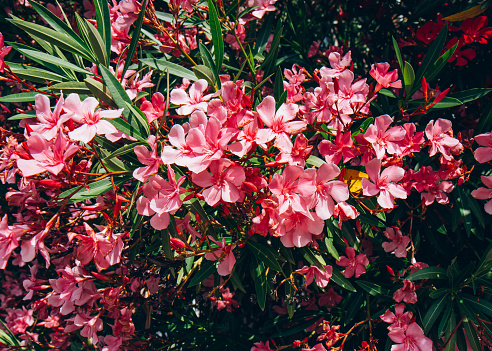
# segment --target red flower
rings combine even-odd
[[[484,16],[473,18],[468,18],[462,23],[461,28],[463,31],[463,36],[464,42],[468,44],[475,43],[486,44],[488,39],[492,38],[492,27],[485,27],[488,23],[488,17]]]
[[[429,44],[433,42],[444,26],[445,22],[442,19],[442,17],[439,13],[436,23],[430,21],[426,23],[421,27],[417,29],[416,34],[416,38],[425,44]]]
[[[476,56],[475,50],[471,48],[467,48],[463,50],[460,49],[464,46],[463,45],[461,41],[459,41],[458,45],[453,55],[450,57],[449,62],[452,62],[456,60],[456,66],[465,66],[468,62],[469,61],[473,60]],[[452,47],[458,42],[458,38],[455,37],[450,40],[447,44],[445,48],[445,52],[446,51]]]

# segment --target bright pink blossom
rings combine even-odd
[[[6,266],[12,252],[18,247],[20,238],[27,230],[27,228],[18,225],[10,226],[8,224],[8,219],[6,214],[2,219],[0,223],[0,269],[5,269]]]
[[[475,158],[479,163],[483,163],[488,162],[492,160],[492,132],[488,133],[486,133],[478,135],[474,137],[475,141],[482,147],[477,148],[474,153]]]
[[[142,182],[145,183],[150,176],[158,172],[159,168],[159,165],[163,164],[161,157],[157,155],[157,149],[156,138],[154,135],[150,135],[147,140],[148,143],[151,148],[150,152],[145,145],[139,145],[134,148],[134,151],[139,161],[143,164],[148,165],[145,167],[140,167],[135,169],[133,173],[133,177]]]
[[[394,342],[398,344],[392,346],[391,351],[428,351],[432,350],[432,341],[424,335],[422,328],[416,323],[412,323],[406,328],[395,328],[391,330],[388,334],[389,338]]]
[[[388,127],[393,123],[393,119],[388,115],[383,115],[375,118],[375,123],[369,126],[365,132],[364,137],[373,147],[377,158],[381,159],[385,156],[385,152],[392,154],[398,153],[401,151],[397,142],[405,138],[406,132],[404,128],[400,126],[391,127],[388,131]]]
[[[366,268],[369,263],[366,254],[360,254],[356,256],[354,248],[348,246],[345,250],[347,257],[343,256],[339,258],[341,259],[335,263],[340,266],[345,267],[344,276],[347,278],[351,278],[354,274],[357,279],[361,275],[366,273]]]
[[[380,317],[384,322],[392,324],[387,328],[391,330],[395,328],[406,328],[410,323],[414,314],[410,311],[404,312],[405,308],[405,304],[396,304],[395,307],[395,311],[394,313],[389,310],[390,309],[386,310],[385,314]]]
[[[395,227],[389,227],[384,231],[384,235],[392,242],[385,242],[381,245],[386,252],[390,252],[394,253],[396,257],[401,258],[406,257],[407,253],[406,249],[411,240],[410,237],[402,235],[401,231]]]
[[[377,82],[377,84],[374,91],[378,92],[382,88],[390,88],[388,87],[397,88],[402,88],[402,84],[401,80],[398,80],[398,70],[396,69],[388,73],[389,67],[390,69],[390,64],[386,62],[382,63],[376,63],[376,67],[373,63],[371,66],[370,74]]]
[[[253,346],[250,351],[272,351],[270,347],[269,346],[269,341],[265,342],[267,343],[260,342],[254,343]]]
[[[481,176],[482,183],[487,186],[487,188],[483,187],[477,189],[472,191],[471,194],[474,198],[481,200],[485,200],[492,199],[492,176]],[[492,215],[492,200],[491,200],[486,203],[484,208],[487,213]]]
[[[152,101],[146,101],[148,100],[143,101],[140,107],[141,111],[144,113],[147,118],[149,124],[158,119],[163,117],[165,109],[166,103],[163,95],[159,92],[152,94]]]
[[[434,124],[433,120],[428,123],[425,130],[426,137],[428,138],[430,145],[429,156],[433,156],[439,151],[447,161],[452,159],[450,152],[451,148],[461,145],[459,141],[451,136],[452,134],[452,122],[448,120],[444,119],[438,119]]]
[[[295,271],[305,276],[306,283],[306,287],[310,285],[316,277],[316,284],[322,288],[326,287],[332,275],[333,268],[329,265],[324,265],[324,270],[320,270],[317,266],[305,266],[301,269]]]
[[[279,230],[280,240],[285,247],[303,247],[310,243],[313,239],[313,235],[318,235],[322,233],[325,225],[324,221],[318,217],[317,213],[308,212],[309,216],[301,212],[295,212],[287,211],[282,215]]]
[[[2,33],[0,33],[0,73],[3,73],[5,68],[5,62],[4,60],[6,55],[11,51],[12,47],[10,46],[4,46],[4,39]]]
[[[207,111],[207,101],[213,96],[212,94],[203,96],[204,91],[208,88],[208,84],[205,80],[201,79],[193,83],[189,89],[189,93],[186,93],[184,89],[172,89],[170,97],[170,102],[177,105],[182,105],[175,111],[181,115],[188,115],[197,110],[205,112]]]
[[[373,183],[366,178],[362,178],[362,183],[363,195],[368,196],[374,196],[378,194],[378,204],[385,209],[390,209],[394,208],[394,199],[396,198],[407,199],[407,193],[403,187],[394,183],[402,179],[405,172],[401,167],[393,166],[387,167],[381,174],[381,161],[378,159],[373,159],[366,164],[366,171]]]
[[[334,142],[326,140],[322,140],[318,146],[318,149],[321,155],[324,155],[326,162],[330,163],[337,164],[343,159],[343,163],[345,163],[352,159],[355,155],[354,151],[353,142],[350,131],[344,134],[341,133],[341,129],[340,127]]]
[[[222,242],[216,240],[209,236],[209,240],[213,242],[218,245],[218,248],[212,249],[212,252],[205,254],[205,259],[210,261],[214,261],[218,260],[220,262],[217,267],[217,271],[219,275],[224,276],[231,274],[232,271],[236,262],[236,260],[233,251],[235,245],[225,245],[225,240],[223,237]]]
[[[336,78],[350,66],[351,62],[351,51],[349,51],[342,57],[341,53],[337,52],[331,52],[328,57],[330,63],[331,69],[323,66],[320,70],[320,75],[324,78]]]
[[[47,96],[42,94],[37,94],[35,97],[35,106],[36,116],[39,122],[36,124],[30,124],[29,126],[31,130],[42,135],[45,139],[49,141],[56,137],[62,127],[63,123],[70,119],[70,115],[65,114],[61,116],[61,112],[64,106],[64,99],[61,95],[53,111],[51,111],[50,102]]]

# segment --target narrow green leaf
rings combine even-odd
[[[345,289],[354,292],[358,291],[354,288],[354,287],[343,275],[337,268],[333,267],[332,275],[331,280],[341,287]]]
[[[333,243],[333,233],[329,232],[328,231],[328,235],[326,235],[324,241],[327,248],[327,250],[335,260],[339,260],[339,256],[338,252],[335,247]]]
[[[449,319],[446,324],[445,332],[445,336],[444,340],[447,344],[446,348],[444,348],[444,351],[455,351],[456,348],[457,334],[454,330],[456,327],[456,315],[454,312],[450,314]]]
[[[209,86],[213,86],[214,85],[215,77],[213,72],[210,68],[205,65],[197,65],[192,68],[194,72],[198,79],[202,79],[206,80]]]
[[[473,225],[471,210],[469,209],[468,204],[465,199],[465,196],[462,189],[462,186],[457,186],[454,191],[455,199],[455,206],[457,206],[466,232],[468,236],[470,236]]]
[[[22,49],[19,48],[18,51],[23,54],[29,57],[33,57],[39,60],[53,64],[87,75],[93,74],[87,70],[69,62],[54,56],[37,51],[34,50]]]
[[[216,267],[215,262],[206,260],[201,263],[199,271],[195,274],[189,283],[188,287],[191,287],[199,284],[202,282],[215,272],[216,272]]]
[[[139,145],[143,145],[146,143],[138,142],[132,142],[134,143],[127,144],[123,146],[118,148],[114,151],[113,151],[108,155],[103,158],[103,163],[105,160],[109,160],[115,157],[119,157],[125,155],[134,153],[133,152],[135,147]],[[135,163],[139,162],[137,158],[135,156],[134,159]]]
[[[254,46],[253,53],[255,57],[258,54],[262,54],[266,47],[267,46],[270,35],[273,25],[274,16],[273,14],[269,14],[266,19],[266,20],[258,33],[257,39]]]
[[[427,335],[440,314],[444,308],[449,302],[449,298],[447,293],[439,299],[434,302],[429,308],[423,319],[422,324],[423,330],[424,328],[424,333]]]
[[[260,68],[264,70],[266,76],[270,75],[273,70],[274,69],[279,50],[280,40],[282,36],[283,26],[279,20],[275,29],[274,37],[271,44],[270,50]]]
[[[253,276],[255,284],[256,295],[258,304],[261,310],[265,309],[267,294],[267,290],[268,284],[265,266],[264,267],[263,261],[259,261],[255,259],[256,263],[253,269]]]
[[[113,186],[110,178],[108,177],[88,184],[88,189],[82,186],[72,188],[64,192],[58,196],[58,199],[63,199],[68,196],[72,194],[75,190],[80,189],[80,190],[68,200],[68,203],[75,203],[83,201],[94,198],[107,192],[113,190]],[[114,184],[117,186],[122,184],[133,178],[132,176],[125,176],[117,178],[113,177]]]
[[[213,62],[212,56],[210,52],[206,46],[201,43],[199,43],[199,49],[202,60],[202,61],[213,73],[215,79],[215,83],[218,88],[219,90],[221,86],[221,84],[220,77],[214,61]]]
[[[422,269],[421,269],[414,273],[408,276],[406,279],[412,281],[424,279],[447,279],[447,273],[445,269],[440,267],[427,267]]]
[[[398,94],[397,96],[393,91],[386,89],[381,89],[379,92],[379,94],[387,96],[393,98],[398,98]]]
[[[383,288],[379,285],[368,281],[362,280],[357,280],[354,282],[371,295],[373,296],[384,295],[388,295],[388,290]]]
[[[111,52],[111,23],[109,7],[107,0],[94,0],[94,4],[96,12],[96,17],[97,29],[99,33],[105,44],[106,54],[107,57],[110,58]]]
[[[84,58],[89,61],[93,61],[95,58],[90,54],[86,48],[73,39],[67,35],[34,23],[16,19],[8,19],[8,21],[27,32],[28,34],[32,34],[64,50],[71,52]]]
[[[365,295],[366,294],[360,293],[353,295],[352,293],[353,298],[350,299],[350,303],[347,309],[347,313],[344,319],[344,326],[346,326],[354,319],[358,312],[362,311],[362,305],[364,301]]]
[[[472,325],[472,322],[469,321],[467,317],[463,322],[464,330],[466,334],[466,336],[471,347],[471,350],[480,350],[482,349],[481,344],[478,337],[475,329]]]
[[[174,257],[173,253],[171,249],[170,242],[170,237],[169,230],[161,230],[161,239],[164,256],[169,259],[173,259]]]
[[[483,133],[490,132],[492,129],[492,101],[491,99],[484,109],[484,112],[480,117],[479,121],[475,130],[475,135],[477,135]]]
[[[403,77],[404,79],[405,91],[407,95],[407,97],[410,93],[414,84],[415,78],[415,74],[413,68],[410,63],[409,64],[406,60],[404,64],[405,65]]]
[[[145,138],[140,134],[139,130],[125,121],[121,118],[117,118],[115,119],[107,119],[107,121],[111,123],[115,128],[122,132],[139,140],[143,142],[146,142],[146,138]]]
[[[126,103],[126,107],[128,108],[131,113],[132,117],[132,120],[136,121],[137,126],[140,130],[140,134],[141,134],[143,138],[147,139],[150,134],[150,129],[147,117],[145,115],[139,108],[129,103]]]
[[[89,95],[92,94],[90,90],[85,83],[86,82],[71,81],[69,82],[64,82],[55,84],[50,86],[49,89],[53,91],[53,92],[57,92],[61,91],[65,94],[73,93]]]
[[[59,74],[37,68],[29,66],[24,66],[16,68],[12,67],[10,63],[8,63],[12,70],[12,72],[21,78],[32,81],[37,83],[56,82],[56,83],[63,82],[67,80],[67,78]]]
[[[220,71],[222,65],[224,54],[224,44],[222,32],[217,10],[215,5],[214,0],[208,0],[209,16],[210,29],[211,31],[214,50],[215,63],[218,70]]]
[[[427,83],[428,83],[433,80],[447,63],[452,56],[456,50],[459,43],[457,42],[454,46],[449,49],[442,55],[436,60],[431,71],[425,76],[426,78]]]
[[[269,267],[279,272],[283,273],[282,269],[276,258],[276,254],[269,248],[265,246],[260,244],[260,243],[249,240],[247,243],[248,246],[252,251],[258,261],[263,262]]]
[[[492,316],[492,303],[488,302],[485,298],[478,298],[472,295],[462,293],[461,295],[460,293],[461,298],[470,306],[474,309],[480,312],[482,312],[488,315],[488,316]]]
[[[320,158],[316,156],[310,155],[306,161],[306,163],[316,167],[317,168],[318,168],[326,162]]]
[[[400,68],[403,76],[404,74],[404,66],[405,68],[403,61],[399,47],[398,43],[397,42],[394,37],[392,37],[392,41],[395,52]]]
[[[107,68],[102,65],[99,65],[99,70],[104,82],[108,88],[111,95],[116,104],[119,108],[123,108],[123,115],[134,128],[139,128],[138,124],[135,119],[130,117],[130,112],[126,103],[132,104],[131,100],[119,81],[117,79]]]
[[[198,79],[192,71],[181,66],[168,61],[164,59],[140,59],[139,61],[146,65],[163,72],[167,69],[169,72],[169,74],[188,79],[192,81],[196,81]]]
[[[8,118],[8,120],[18,120],[30,118],[35,118],[36,116],[36,115],[35,111],[29,111],[29,112],[18,114],[15,115]]]
[[[237,271],[234,271],[230,278],[231,283],[232,283],[236,290],[237,288],[245,293],[247,293],[238,275]]]
[[[90,78],[85,78],[84,82],[88,88],[96,98],[108,104],[113,107],[117,107],[117,106],[112,97],[107,86],[106,86],[101,82],[94,80],[96,79]]]
[[[107,55],[107,51],[105,47],[105,43],[103,39],[100,34],[94,26],[93,24],[86,20],[86,26],[88,34],[88,38],[89,40],[95,55],[99,62],[107,68],[109,64],[109,60]],[[125,65],[130,60],[126,60]],[[124,75],[124,70],[123,75]]]
[[[125,73],[132,62],[133,57],[135,53],[139,38],[142,27],[143,22],[145,15],[145,10],[149,0],[143,0],[139,15],[135,23],[135,27],[132,33],[132,38],[127,54],[127,58],[124,65],[122,73],[122,80],[125,74]]]
[[[20,93],[12,94],[0,97],[0,102],[4,103],[21,102],[27,102],[34,101],[36,95],[41,94],[37,92],[27,92],[25,93]]]
[[[423,60],[416,74],[415,82],[415,86],[412,90],[412,93],[418,89],[421,85],[422,77],[433,74],[434,66],[435,61],[439,58],[445,43],[448,31],[448,25],[446,24],[441,30],[441,31],[430,47]]]
[[[477,219],[482,228],[485,228],[485,220],[483,215],[482,210],[475,198],[472,197],[468,189],[466,189],[462,191],[462,195],[465,199],[465,201],[468,207],[472,212]]]
[[[280,67],[278,67],[274,83],[273,95],[275,99],[275,101],[279,102],[282,94],[284,90],[283,82],[283,78],[282,71]]]
[[[293,300],[293,296],[295,295],[295,290],[290,281],[287,281],[284,285],[284,289],[286,300],[285,302],[288,313],[289,318],[292,319],[293,316],[296,308],[296,304]]]

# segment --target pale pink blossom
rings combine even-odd
[[[71,118],[67,114],[61,115],[61,112],[64,106],[64,99],[61,95],[53,111],[51,111],[50,102],[47,96],[42,94],[37,94],[35,97],[35,106],[36,116],[39,122],[35,124],[28,124],[32,131],[41,134],[45,139],[49,141],[55,138],[62,128],[63,123]]]
[[[149,71],[149,72],[145,74],[141,80],[139,80],[139,75],[138,73],[134,74],[130,77],[126,83],[126,87],[127,89],[125,90],[127,94],[130,99],[131,100],[135,99],[138,93],[144,91],[145,88],[153,87],[154,85],[151,81],[151,77],[152,71]]]
[[[444,119],[438,119],[435,123],[432,119],[426,127],[425,132],[430,144],[429,156],[433,156],[439,151],[447,161],[453,159],[450,152],[451,148],[461,145],[459,141],[451,136],[452,134],[452,125],[451,121]]]
[[[384,235],[391,241],[389,242],[383,242],[382,246],[385,252],[390,252],[394,253],[396,257],[401,258],[406,257],[407,253],[406,249],[411,240],[410,237],[402,235],[400,229],[393,227],[389,227],[384,231]]]
[[[240,189],[240,187],[245,180],[245,173],[242,167],[236,165],[231,161],[226,159],[222,159],[211,163],[210,168],[211,173],[206,170],[199,173],[192,173],[192,181],[196,184],[206,189],[203,192],[204,200],[211,206],[215,206],[220,200],[231,203],[239,201],[245,195]]]
[[[385,209],[390,209],[394,208],[394,198],[407,199],[407,193],[403,187],[394,183],[402,179],[405,172],[401,167],[393,166],[387,167],[381,174],[381,161],[378,159],[373,159],[366,164],[366,171],[373,183],[366,178],[362,178],[362,183],[363,195],[368,196],[374,196],[378,194],[378,204]]]
[[[140,163],[147,165],[146,167],[140,167],[135,169],[133,173],[133,177],[142,182],[146,182],[149,177],[159,171],[159,165],[163,164],[161,157],[157,155],[157,149],[156,138],[154,135],[150,135],[147,140],[148,145],[152,148],[150,152],[145,145],[139,145],[134,148],[134,151]]]
[[[258,121],[256,117],[250,123],[246,124],[235,138],[237,142],[233,143],[228,146],[229,151],[241,158],[247,154],[257,145],[266,150],[267,148],[265,144],[261,144],[257,137],[258,127]]]
[[[390,88],[388,87],[397,88],[402,88],[402,84],[401,80],[398,80],[398,73],[397,69],[393,70],[394,71],[388,72],[390,64],[386,62],[382,63],[376,63],[376,65],[372,64],[371,67],[370,74],[377,82],[377,84],[374,91],[378,92],[382,88]]]
[[[336,52],[331,52],[328,57],[330,63],[331,69],[323,66],[320,70],[320,75],[324,78],[336,78],[350,66],[351,62],[351,51],[349,51],[342,57],[342,53]]]
[[[121,336],[117,337],[110,335],[108,335],[104,337],[104,341],[106,345],[102,349],[102,351],[120,351],[123,342],[123,338]]]
[[[400,148],[397,142],[405,138],[406,132],[404,128],[400,126],[391,127],[388,131],[388,127],[393,123],[393,119],[388,115],[383,115],[375,118],[375,123],[369,126],[365,132],[364,137],[373,147],[377,158],[381,159],[385,156],[385,152],[392,154],[401,152]]]
[[[181,115],[188,115],[197,110],[201,111],[206,112],[208,104],[207,101],[214,95],[210,94],[205,96],[203,95],[204,91],[208,88],[208,84],[205,79],[200,79],[193,83],[189,89],[187,94],[184,89],[172,89],[170,97],[170,102],[181,106],[175,111]]]
[[[47,171],[54,175],[58,175],[66,166],[66,162],[78,151],[80,147],[72,143],[61,133],[58,134],[57,138],[49,142],[41,135],[33,132],[27,141],[27,149],[32,159],[17,159],[17,165],[24,177],[29,177]]]
[[[8,223],[8,218],[6,214],[2,219],[0,223],[0,269],[5,269],[8,261],[12,252],[18,247],[20,237],[29,229],[25,226],[21,226],[17,225],[9,226]]]
[[[389,338],[394,342],[399,345],[392,345],[391,351],[429,351],[433,348],[432,344],[432,340],[426,337],[425,336],[421,327],[416,323],[411,323],[406,329],[402,328],[395,328],[391,330],[388,334]]]
[[[303,167],[307,159],[310,155],[313,147],[308,144],[308,139],[302,134],[298,134],[293,145],[290,139],[285,139],[290,143],[285,144],[276,158],[274,162],[279,164],[286,163],[293,165],[298,165]]]
[[[305,266],[301,269],[295,271],[305,276],[305,283],[306,287],[310,285],[316,277],[316,283],[319,287],[323,288],[327,286],[332,275],[333,268],[329,265],[324,265],[322,270],[315,266]]]
[[[393,295],[393,300],[398,303],[402,301],[406,303],[410,303],[415,304],[417,301],[417,295],[415,291],[415,285],[412,281],[408,280],[404,280],[403,282],[404,286],[396,291]]]
[[[486,133],[475,136],[474,139],[481,147],[477,148],[474,153],[475,158],[479,163],[483,163],[488,162],[492,160],[492,132],[488,133]]]
[[[106,110],[96,109],[99,104],[98,100],[93,97],[88,97],[82,103],[78,94],[71,93],[67,98],[65,102],[64,108],[71,119],[82,125],[69,133],[70,138],[87,143],[93,139],[95,135],[103,135],[117,133],[118,131],[110,122],[103,119],[104,118],[114,119],[120,117],[123,109],[115,110]]]
[[[103,231],[97,233],[86,223],[84,225],[87,235],[76,235],[77,239],[80,241],[76,249],[76,257],[85,267],[93,258],[98,271],[101,271],[118,262],[112,262],[110,253],[114,250],[115,246],[108,238],[108,228],[105,226]]]
[[[267,12],[275,11],[275,6],[274,6],[277,0],[248,0],[247,5],[249,8],[257,6],[251,13],[252,15],[258,19],[261,19],[265,14]]]
[[[158,119],[163,117],[165,109],[166,103],[163,95],[159,92],[152,94],[152,101],[146,101],[148,100],[143,101],[140,107],[141,111],[144,113],[147,118],[149,124]]]
[[[278,234],[282,243],[286,247],[303,247],[310,243],[313,239],[313,235],[318,235],[322,234],[325,224],[323,220],[319,218],[316,213],[308,212],[309,216],[301,212],[295,212],[287,211],[281,218],[281,220]]]
[[[482,187],[472,191],[471,194],[474,198],[481,200],[485,200],[492,199],[492,180],[492,176],[481,176],[481,179],[482,183],[488,188]],[[492,200],[489,200],[485,205],[484,209],[487,213],[492,215]]]
[[[345,251],[347,256],[348,257],[342,256],[339,258],[341,259],[336,262],[338,266],[346,267],[343,275],[347,278],[351,278],[355,274],[356,279],[361,275],[366,273],[366,268],[369,263],[366,254],[360,254],[356,256],[354,248],[348,246]]]

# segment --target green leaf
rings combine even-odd
[[[117,79],[107,68],[102,65],[99,65],[99,69],[104,82],[108,88],[111,95],[116,104],[119,108],[123,108],[123,115],[127,118],[129,122],[133,127],[138,128],[138,124],[135,123],[129,116],[129,110],[126,104],[127,103],[131,105],[132,101],[131,100],[119,81]]]
[[[105,43],[100,34],[94,26],[94,25],[87,20],[85,20],[87,30],[88,38],[90,42],[91,46],[98,61],[106,67],[109,65],[109,60],[107,55],[107,51],[105,47]],[[125,63],[132,62],[128,58]],[[123,77],[125,72],[123,71]]]
[[[198,46],[203,63],[212,71],[215,78],[215,82],[218,88],[220,89],[221,85],[219,74],[219,73],[213,60],[210,52],[207,47],[200,42]]]
[[[169,74],[188,79],[192,81],[196,81],[198,79],[194,73],[188,69],[181,66],[168,61],[164,59],[140,59],[139,61],[146,65],[163,72],[167,70],[169,71]]]
[[[453,313],[451,313],[448,320],[446,324],[444,341],[448,343],[444,351],[455,351],[456,347],[456,345],[457,333],[453,331],[456,327],[456,315],[453,311]]]
[[[454,193],[455,195],[455,205],[459,210],[460,216],[463,222],[464,228],[469,238],[473,225],[471,210],[468,208],[462,188],[462,186],[457,186]]]
[[[11,68],[12,72],[21,78],[27,80],[38,83],[55,82],[63,82],[67,80],[67,78],[59,74],[48,71],[34,67],[23,65],[16,65],[8,62],[9,67]]]
[[[41,94],[37,92],[27,92],[25,93],[20,93],[12,94],[0,97],[0,102],[4,103],[21,102],[27,102],[34,101],[36,95]]]
[[[333,243],[333,233],[329,232],[328,231],[328,235],[326,235],[324,241],[327,248],[327,250],[335,260],[339,260],[339,256],[338,252],[335,247]]]
[[[58,32],[66,35],[77,42],[83,47],[88,49],[86,45],[82,39],[75,33],[71,27],[61,20],[52,12],[42,5],[41,5],[33,1],[29,2],[36,11],[54,30]]]
[[[275,66],[276,60],[278,55],[280,42],[282,36],[283,26],[279,20],[275,29],[274,37],[271,44],[270,50],[260,68],[264,70],[265,76],[269,76]]]
[[[447,273],[445,269],[440,267],[427,267],[422,269],[421,269],[414,273],[408,276],[406,279],[412,281],[424,279],[447,279]]]
[[[265,266],[264,267],[263,261],[259,261],[255,259],[256,263],[253,269],[253,276],[254,280],[257,299],[258,304],[261,310],[265,310],[266,300],[267,296],[268,284]]]
[[[33,50],[23,49],[18,48],[17,51],[31,58],[35,58],[41,61],[46,62],[60,66],[86,75],[93,74],[86,69],[77,66],[69,62],[54,56],[37,51]]]
[[[253,55],[255,56],[258,54],[262,54],[266,47],[267,46],[271,31],[272,30],[274,17],[273,14],[269,14],[266,19],[259,32],[253,49]]]
[[[371,282],[362,280],[357,280],[354,282],[371,295],[375,296],[382,295],[387,295],[388,293],[387,289],[382,288],[381,286]]]
[[[232,283],[236,290],[237,288],[245,293],[247,293],[238,275],[237,271],[234,271],[230,278],[231,283]]]
[[[439,58],[445,43],[448,31],[448,25],[446,24],[441,31],[430,47],[423,60],[416,74],[415,83],[414,89],[412,89],[412,93],[421,87],[422,76],[423,77],[433,73],[435,61]]]
[[[96,17],[97,29],[99,33],[105,44],[104,46],[106,50],[106,57],[110,58],[111,54],[111,23],[109,7],[107,0],[94,0],[94,4],[96,12]]]
[[[79,188],[81,190],[77,192],[68,200],[68,203],[75,203],[83,201],[94,198],[107,192],[113,190],[113,186],[109,177],[88,184],[88,189],[82,186],[72,188],[64,192],[58,196],[58,199],[63,199],[70,195]],[[117,186],[123,184],[134,177],[128,175],[123,177],[119,178],[114,177],[114,184]]]
[[[287,281],[284,285],[284,290],[286,298],[285,302],[288,313],[289,318],[292,319],[293,316],[296,308],[296,304],[294,302],[292,298],[295,294],[295,290],[290,281]]]
[[[465,202],[467,206],[472,212],[477,219],[482,228],[485,228],[485,220],[483,216],[482,210],[475,198],[474,198],[470,195],[470,191],[468,189],[464,189],[461,193],[465,200]]]
[[[91,93],[90,89],[87,86],[85,82],[71,81],[69,82],[64,82],[55,84],[50,86],[49,89],[53,91],[53,92],[57,92],[61,91],[65,94],[74,93],[81,94],[90,95]]]
[[[406,94],[409,95],[413,87],[415,79],[415,74],[413,68],[409,62],[405,61],[404,66],[404,74],[403,74],[405,89]]]
[[[168,226],[168,230],[161,230],[161,239],[163,251],[166,258],[173,259],[174,257],[174,255],[171,249],[170,243],[170,239],[169,228]]]
[[[427,336],[428,333],[446,305],[449,303],[449,299],[448,294],[446,294],[439,299],[434,302],[429,308],[423,319],[422,324],[423,330],[424,328],[424,332]]]
[[[198,79],[205,79],[207,82],[209,86],[214,86],[215,77],[213,72],[210,68],[205,65],[197,65],[192,68],[194,72]]]
[[[478,123],[476,128],[475,129],[475,135],[476,135],[489,132],[492,130],[492,101],[491,99],[484,109],[484,113],[481,115]]]
[[[15,115],[8,118],[8,120],[19,120],[29,118],[35,118],[36,116],[36,115],[35,111],[29,111],[29,112],[18,114]]]
[[[96,98],[108,104],[113,107],[117,107],[117,106],[113,99],[107,86],[106,86],[101,82],[94,80],[96,79],[90,78],[86,78],[84,81],[87,87]]]
[[[397,42],[394,37],[392,37],[392,41],[395,52],[400,68],[403,76],[404,72],[404,66],[405,68],[403,61],[399,47],[398,43]]]
[[[28,33],[46,41],[51,44],[55,45],[64,50],[71,52],[84,58],[89,61],[94,61],[95,58],[88,52],[87,48],[83,46],[77,41],[73,39],[67,35],[34,23],[29,22],[18,19],[8,19],[9,22],[22,29]]]
[[[190,282],[188,286],[191,287],[199,284],[209,277],[211,275],[216,272],[216,267],[215,262],[206,260],[207,261],[202,261],[199,271],[194,275]]]
[[[463,321],[464,330],[466,334],[466,336],[471,347],[471,350],[480,350],[482,349],[481,344],[478,337],[475,329],[472,325],[472,321],[471,323],[467,317]]]
[[[141,8],[138,17],[135,23],[135,28],[132,33],[132,38],[127,54],[127,58],[124,65],[122,73],[122,80],[124,77],[125,73],[132,62],[133,57],[135,53],[139,38],[142,27],[143,22],[145,15],[145,10],[149,0],[143,0]]]
[[[139,140],[143,142],[146,142],[146,138],[143,138],[139,131],[137,129],[121,118],[117,118],[115,119],[105,119],[109,122],[117,129],[122,132]]]
[[[350,299],[350,303],[347,309],[347,313],[344,319],[344,326],[347,326],[362,309],[362,305],[364,301],[365,295],[361,293],[357,293],[359,294],[352,294],[353,298]]]
[[[133,121],[134,119],[137,123],[137,125],[141,132],[142,135],[146,140],[150,134],[150,129],[147,117],[145,115],[139,108],[129,103],[126,103],[126,107],[128,108],[131,113]]]
[[[398,94],[397,96],[393,91],[386,89],[385,90],[384,88],[379,91],[379,94],[387,96],[393,98],[398,98]]]
[[[316,167],[317,168],[321,167],[322,164],[326,163],[325,161],[316,156],[310,155],[306,161],[306,163]]]
[[[273,93],[274,98],[277,103],[280,101],[280,98],[284,90],[283,82],[283,78],[282,71],[280,67],[277,67],[277,72],[275,77]]]
[[[250,240],[246,243],[255,256],[258,261],[263,262],[270,268],[283,274],[282,268],[281,267],[277,260],[276,255],[270,248],[263,245],[257,242]]]
[[[213,0],[208,0],[209,16],[210,28],[212,36],[212,40],[214,49],[215,63],[218,70],[220,71],[222,65],[224,54],[224,44],[223,39],[220,22],[218,16],[217,10]]]
[[[337,268],[333,267],[333,270],[331,280],[338,285],[343,288],[350,291],[355,292],[357,291],[354,287],[343,275]]]
[[[444,67],[456,50],[459,43],[457,42],[454,46],[449,49],[434,62],[432,70],[425,76],[426,78],[427,83],[428,83],[433,80]]]
[[[488,302],[485,298],[478,298],[472,295],[470,295],[462,293],[461,295],[460,293],[461,298],[470,306],[474,309],[480,312],[482,312],[488,315],[488,316],[492,316],[492,303]]]

